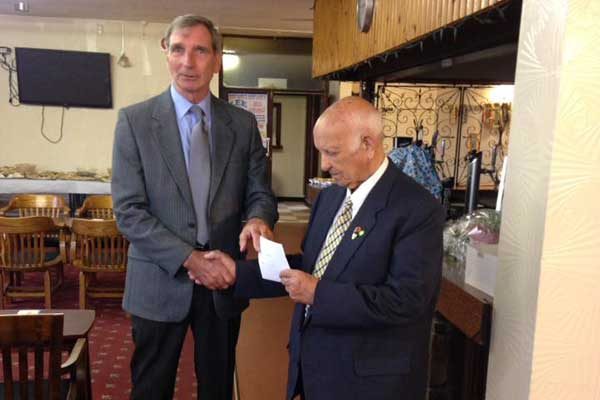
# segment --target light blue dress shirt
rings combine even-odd
[[[171,84],[170,91],[174,105],[182,146],[183,153],[185,158],[186,168],[189,174],[189,154],[190,150],[192,129],[198,121],[194,113],[188,112],[193,105],[197,105],[205,112],[207,127],[209,134],[209,143],[212,151],[213,143],[211,131],[211,94],[209,93],[203,100],[196,104],[192,103],[184,97]]]

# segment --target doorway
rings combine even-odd
[[[295,95],[275,94],[273,98],[273,107],[272,158],[271,184],[273,192],[278,198],[295,199],[303,199],[306,179],[304,175],[305,145],[307,130],[307,97],[302,95]]]
[[[313,143],[312,136],[312,129],[324,106],[326,99],[325,92],[318,92],[264,89],[236,88],[222,88],[221,97],[227,101],[255,113],[266,150],[268,166],[267,176],[274,193],[279,200],[305,201],[306,193],[306,186],[309,177],[318,176],[318,153]]]

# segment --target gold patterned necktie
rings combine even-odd
[[[336,220],[333,228],[329,233],[327,237],[323,248],[315,265],[313,276],[319,279],[322,277],[341,240],[349,226],[352,219],[352,202],[349,197],[345,202],[341,213]]]

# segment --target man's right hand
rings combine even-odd
[[[235,282],[235,268],[220,262],[220,258],[214,259],[208,259],[204,256],[208,253],[196,250],[194,249],[183,265],[188,271],[189,277],[198,284],[200,284],[211,290],[220,289],[226,289]]]

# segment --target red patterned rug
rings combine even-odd
[[[91,299],[88,306],[96,310],[96,318],[89,336],[93,396],[94,400],[123,400],[128,399],[131,388],[129,364],[133,349],[130,321],[122,309],[119,301],[110,299]],[[183,348],[178,371],[174,399],[196,399],[196,385],[193,360],[193,340],[189,331]],[[65,268],[65,282],[53,295],[53,308],[61,309],[78,308],[78,272],[68,264]],[[38,309],[44,307],[43,299],[35,300],[12,300],[6,308],[15,309]],[[33,277],[26,277],[27,284],[38,281]],[[115,285],[115,278],[109,279],[111,285]]]

